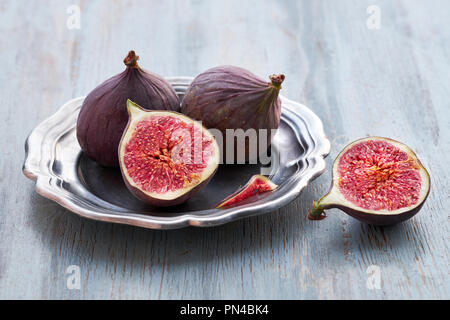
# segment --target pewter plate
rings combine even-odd
[[[125,187],[119,170],[105,168],[98,165],[83,154],[76,138],[76,120],[84,98],[82,97],[67,102],[52,116],[41,123],[31,132],[25,144],[26,153],[23,171],[26,176],[36,182],[36,191],[41,195],[58,203],[69,210],[81,216],[97,220],[131,225],[155,229],[172,229],[190,226],[200,226],[204,227],[219,225],[242,218],[270,212],[285,206],[299,196],[302,189],[325,170],[325,158],[330,150],[330,144],[324,133],[322,122],[313,112],[303,105],[282,97],[282,114],[280,126],[272,143],[270,157],[271,163],[264,166],[260,164],[220,165],[219,170],[207,186],[194,197],[183,205],[167,208],[150,207],[136,199]],[[263,172],[279,186],[275,191],[253,196],[238,206],[226,209],[213,209],[220,201],[246,183],[251,176]],[[173,77],[167,79],[181,99],[192,79],[188,77]]]

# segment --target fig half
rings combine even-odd
[[[325,218],[324,210],[332,208],[339,208],[351,216],[363,222],[375,225],[390,225],[404,221],[412,217],[420,210],[430,191],[430,176],[413,151],[407,146],[395,140],[379,137],[368,137],[354,142],[346,146],[337,157],[333,165],[333,177],[330,191],[317,202],[313,203],[313,208],[309,214],[309,219],[318,220]]]
[[[138,198],[154,206],[169,206],[181,204],[190,198],[208,183],[215,173],[219,164],[219,148],[213,135],[199,123],[177,112],[165,111],[147,111],[128,99],[127,106],[129,117],[129,121],[121,139],[118,152],[121,172],[126,185],[131,192]]]

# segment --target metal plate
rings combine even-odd
[[[330,152],[330,144],[324,133],[321,121],[313,112],[303,105],[282,97],[282,114],[280,126],[271,146],[271,156],[270,177],[279,187],[274,191],[254,196],[238,206],[227,209],[214,209],[215,205],[248,181],[251,176],[260,172],[262,166],[256,164],[230,165],[221,165],[217,173],[206,187],[185,204],[168,208],[158,208],[150,207],[136,199],[125,187],[119,170],[101,167],[87,157],[82,153],[76,138],[76,120],[84,98],[77,98],[66,103],[52,116],[41,123],[32,131],[25,144],[26,156],[23,168],[24,175],[36,182],[36,191],[43,196],[57,202],[67,209],[84,217],[102,221],[126,224],[155,229],[171,229],[189,226],[211,226],[223,224],[238,219],[273,211],[286,205],[297,197],[305,186],[324,171],[325,167],[324,157]],[[186,77],[167,78],[181,99],[192,78]]]

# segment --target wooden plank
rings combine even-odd
[[[449,173],[449,72],[449,2],[444,0],[402,1],[377,0],[381,15],[380,30],[371,30],[366,27],[368,1],[110,1],[43,1],[7,0],[0,3],[0,60],[4,69],[0,76],[0,100],[3,106],[0,173],[0,298],[112,299],[208,299],[212,298],[281,299],[352,298],[373,299],[448,299],[450,290],[448,237]],[[276,212],[214,228],[158,231],[101,223],[80,218],[50,201],[35,194],[33,184],[24,178],[19,169],[23,160],[23,143],[34,126],[57,110],[65,101],[85,94],[106,78],[121,71],[123,55],[133,48],[141,55],[143,66],[163,75],[195,75],[212,66],[223,64],[235,64],[249,69],[261,76],[282,72],[286,74],[283,94],[308,106],[321,117],[333,146],[326,172],[309,186],[295,202]],[[383,228],[364,225],[333,209],[325,221],[313,222],[306,219],[306,210],[329,187],[331,162],[343,146],[353,140],[368,135],[381,135],[404,141],[416,151],[432,176],[431,194],[421,213],[410,221],[393,227]],[[81,10],[81,30],[66,28],[68,6],[78,4]],[[81,290],[68,290],[66,270],[71,265],[80,266]],[[381,280],[380,289],[370,289],[367,285],[369,266],[379,267]]]

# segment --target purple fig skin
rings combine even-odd
[[[176,92],[161,76],[142,69],[137,64],[139,57],[132,50],[123,61],[127,67],[125,71],[107,80],[94,89],[85,99],[80,111],[77,122],[77,138],[82,150],[91,158],[101,165],[114,168],[119,166],[117,151],[122,134],[128,122],[127,99],[131,99],[148,110],[166,110],[179,111],[180,105]]]
[[[429,190],[424,200],[420,205],[409,211],[404,212],[399,214],[389,215],[385,215],[372,213],[368,213],[355,210],[351,208],[341,205],[337,205],[323,206],[322,210],[335,208],[339,209],[343,211],[352,217],[362,222],[373,225],[380,226],[384,226],[393,225],[407,220],[411,218],[418,213],[421,209],[429,193]]]
[[[280,123],[281,111],[281,101],[278,96],[281,88],[281,84],[284,80],[284,75],[274,75],[270,77],[271,82],[265,81],[247,70],[233,66],[220,66],[208,70],[197,76],[188,88],[182,101],[181,112],[194,119],[201,121],[203,125],[209,129],[213,128],[222,131],[224,144],[226,140],[226,129],[241,129],[245,131],[249,129],[277,129]],[[249,155],[248,140],[245,153],[247,160]],[[269,146],[272,138],[269,133],[267,144]],[[258,150],[260,154],[267,150]]]

